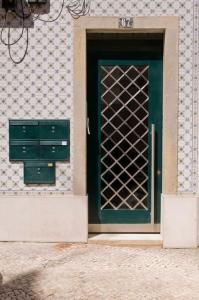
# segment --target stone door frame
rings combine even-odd
[[[154,33],[164,33],[163,73],[163,139],[162,194],[177,194],[177,131],[178,109],[178,70],[179,52],[178,48],[179,38],[179,18],[175,16],[161,17],[133,17],[133,28],[119,28],[119,17],[83,17],[74,21],[73,58],[73,71],[74,93],[73,103],[74,107],[73,114],[73,191],[74,195],[87,195],[86,183],[87,179],[86,161],[87,141],[87,134],[86,130],[87,118],[87,68],[86,57],[87,33],[123,33],[127,32]]]

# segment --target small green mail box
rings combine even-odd
[[[70,128],[69,121],[67,120],[43,120],[39,122],[40,127],[40,131],[39,136],[40,136],[40,140],[69,140]]]
[[[40,156],[42,160],[49,160],[64,161],[69,160],[69,148],[68,141],[57,141],[54,140],[50,141],[40,141]]]
[[[55,162],[44,162],[38,161],[40,162],[35,161],[33,162],[24,162],[24,183],[27,184],[55,184]]]
[[[39,122],[35,120],[10,120],[9,126],[10,136],[10,140],[38,140],[39,138]]]
[[[16,141],[10,141],[9,150],[9,156],[11,161],[18,161],[29,160],[38,159],[40,155],[39,141],[18,141],[14,140]]]

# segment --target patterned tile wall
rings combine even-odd
[[[66,193],[72,191],[73,171],[73,138],[71,145],[71,163],[57,163],[56,186],[34,186],[28,187],[23,184],[23,163],[10,163],[8,157],[8,119],[13,118],[17,119],[24,118],[70,118],[73,126],[73,105],[72,101],[73,97],[72,66],[73,60],[72,37],[72,28],[73,20],[65,8],[62,15],[56,23],[43,23],[37,20],[30,30],[28,55],[23,63],[19,65],[13,65],[8,56],[6,47],[0,44],[0,164],[0,192],[5,194],[42,193]],[[171,15],[180,16],[180,41],[179,48],[180,52],[179,65],[179,112],[178,125],[179,129],[178,142],[178,184],[180,192],[188,192],[196,190],[197,176],[197,114],[198,52],[197,45],[198,27],[198,4],[196,0],[145,0],[141,1],[133,0],[92,0],[90,15],[95,16],[150,16]],[[59,11],[62,0],[52,1],[50,13],[42,18],[54,17]],[[19,45],[13,48],[13,55],[17,60],[23,53],[24,40]],[[19,31],[14,28],[12,36],[15,40]]]

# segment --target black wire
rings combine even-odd
[[[1,42],[6,46],[8,46],[8,43],[3,40],[3,31],[5,30],[5,26],[7,21],[7,16],[9,12],[8,10],[5,15],[4,22],[1,30],[0,37]],[[24,31],[24,25],[21,32],[21,33],[18,39],[15,41],[9,44],[10,46],[14,45],[19,42],[23,35]]]
[[[5,42],[2,37],[6,22],[8,12],[6,12],[4,23],[2,28],[0,37],[1,41],[4,45],[8,46],[8,50],[10,58],[14,64],[20,64],[24,60],[26,56],[28,51],[29,41],[29,33],[28,28],[25,28],[24,24],[26,18],[29,18],[32,13],[31,8],[30,10],[30,14],[25,16],[24,11],[23,0],[21,0],[22,16],[15,10],[15,13],[18,17],[23,19],[23,26],[22,31],[19,38],[14,42],[10,44],[10,25],[8,28],[8,43]],[[66,6],[69,12],[74,19],[78,18],[87,14],[90,8],[90,2],[92,0],[83,0],[82,6],[77,0],[74,4],[68,5]],[[11,53],[11,46],[15,44],[22,38],[24,33],[24,29],[26,29],[26,47],[23,57],[18,61],[14,60]],[[38,14],[34,20],[39,20],[43,22],[49,23],[54,22],[61,16],[65,3],[65,0],[63,0],[60,11],[56,18],[52,20],[44,20],[39,18],[41,14]]]
[[[19,18],[23,19],[23,18],[15,9],[15,13]],[[24,19],[26,19],[30,17],[31,15],[31,11],[29,14],[24,16]]]
[[[32,17],[32,21],[33,21],[37,20],[40,16],[39,12],[36,16]],[[35,13],[32,9],[30,5],[30,9],[31,15],[34,15]],[[37,8],[38,8],[38,7],[37,6]]]
[[[27,27],[26,30],[27,35],[26,42],[26,47],[23,57],[18,61],[14,60],[11,53],[11,45],[8,45],[9,54],[10,58],[14,64],[20,64],[25,58],[28,52],[29,40],[29,34],[28,34],[29,32]],[[9,27],[8,34],[8,42],[10,39],[10,29]]]
[[[21,2],[21,9],[23,13],[22,14],[21,16],[16,9],[17,6],[15,4],[15,14],[20,18],[24,20],[25,19],[29,18],[30,17],[32,13],[30,9],[29,13],[26,15],[25,16],[24,10],[23,1],[19,1]]]
[[[69,12],[74,19],[78,19],[80,16],[84,16],[89,12],[90,8],[91,0],[83,0],[83,3],[81,4],[77,1],[73,4],[71,4],[67,5],[67,8]]]
[[[38,20],[42,21],[46,23],[49,23],[57,21],[57,20],[61,15],[65,4],[65,0],[63,0],[61,7],[61,9],[59,13],[55,19],[51,20],[46,20],[40,19],[38,16],[36,20]]]
[[[37,15],[37,16],[33,18],[33,21],[36,21],[40,16],[40,14]]]
[[[11,53],[11,47],[12,45],[10,43],[10,26],[8,29],[8,48],[9,56],[13,63],[16,64],[20,64],[24,60],[26,56],[28,51],[29,41],[29,35],[28,28],[26,28],[26,47],[23,57],[18,61],[14,60]],[[21,0],[22,14],[24,17],[24,12],[22,0]],[[23,19],[23,29],[24,27],[24,23],[25,21],[23,17]]]

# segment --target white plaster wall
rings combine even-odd
[[[163,248],[193,248],[197,247],[199,241],[198,238],[198,197],[191,195],[182,195],[162,195],[161,208],[161,234],[163,238]]]
[[[88,233],[87,198],[86,196],[75,196],[71,195],[57,196],[51,196],[46,196],[3,196],[0,200],[0,241],[18,241],[51,242],[87,242]]]
[[[56,22],[47,24],[35,20],[35,26],[29,30],[30,34],[28,55],[23,63],[19,65],[15,65],[10,61],[6,47],[0,44],[0,151],[0,193],[6,195],[64,194],[70,193],[72,189],[73,175],[73,130],[71,137],[71,163],[57,163],[56,186],[40,186],[26,187],[23,182],[23,163],[10,163],[8,155],[8,119],[13,118],[17,119],[24,118],[70,118],[73,126],[73,95],[72,66],[73,60],[72,37],[72,26],[74,21],[69,15],[65,7],[61,18]],[[178,178],[179,192],[190,192],[196,189],[197,173],[197,159],[196,155],[197,149],[193,147],[193,141],[196,141],[197,128],[193,116],[197,115],[197,108],[194,91],[193,70],[194,55],[197,56],[194,46],[194,10],[198,10],[197,0],[153,0],[146,0],[142,1],[132,0],[121,1],[92,0],[90,15],[117,16],[176,15],[180,16],[180,41],[179,48],[180,52],[179,65],[179,101]],[[54,17],[58,13],[62,0],[51,1],[50,16]],[[13,54],[16,59],[22,55],[24,42],[18,46],[14,46]],[[17,37],[18,32],[13,31],[13,39]],[[49,18],[48,14],[42,18]],[[195,29],[199,28],[195,24]]]

